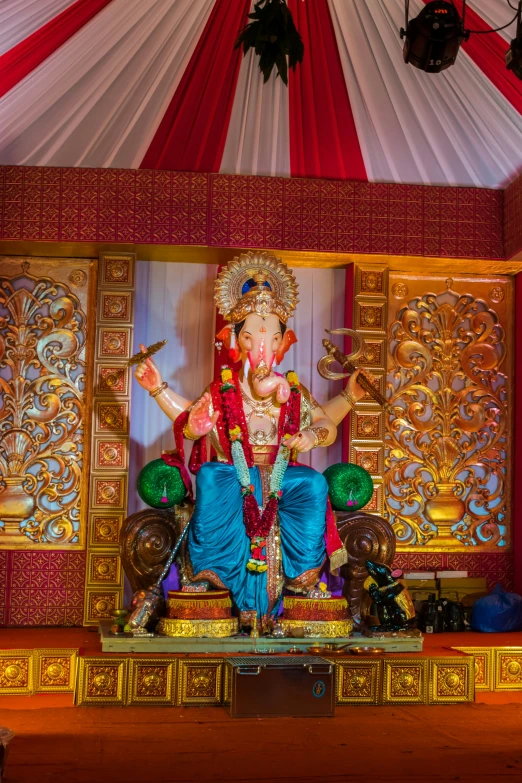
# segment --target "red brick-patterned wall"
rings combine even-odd
[[[86,552],[40,551],[14,551],[0,552],[0,625],[15,625],[82,626],[83,609],[86,557]]]
[[[0,166],[0,240],[134,243],[223,246],[338,252],[503,258],[503,193],[495,190],[369,183],[138,170],[20,167]]]
[[[522,250],[522,176],[520,176],[504,190],[504,222],[505,252],[506,258],[510,258]]]

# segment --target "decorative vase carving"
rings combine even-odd
[[[392,363],[388,375],[387,393],[393,412],[386,422],[385,484],[386,514],[392,525],[399,545],[410,547],[422,546],[435,549],[460,550],[465,546],[490,548],[509,545],[509,489],[507,485],[509,458],[509,398],[507,345],[499,314],[483,299],[468,293],[460,294],[452,289],[453,280],[446,280],[446,291],[414,296],[391,316],[389,334]],[[511,297],[502,298],[503,317],[507,320],[509,312],[506,306]],[[482,281],[483,287],[491,287],[490,281]],[[502,287],[510,290],[508,281]]]
[[[65,284],[46,277],[37,277],[29,274],[29,263],[23,262],[21,270],[11,277],[0,277],[0,531],[0,541],[3,545],[44,543],[59,544],[78,542],[79,530],[85,376],[86,320],[80,301]]]

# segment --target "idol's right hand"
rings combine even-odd
[[[196,439],[205,436],[210,432],[218,420],[220,414],[218,410],[212,415],[210,415],[211,395],[206,391],[199,400],[194,405],[190,411],[186,428],[188,436]]]
[[[159,387],[162,382],[162,377],[160,372],[151,357],[149,357],[137,365],[134,375],[139,384],[146,390],[150,392]],[[145,345],[140,344],[140,349],[144,354],[147,350]]]

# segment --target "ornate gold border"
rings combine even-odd
[[[0,651],[0,695],[31,695],[34,691],[34,673],[33,652],[29,650],[20,650],[15,649]]]
[[[141,658],[129,659],[128,683],[126,705],[139,705],[172,706],[175,697],[177,666],[177,660],[165,658]],[[140,684],[140,669],[147,669],[146,677],[151,681],[145,684],[149,691],[149,694],[140,694],[137,689]],[[157,686],[164,674],[164,694],[158,693]]]
[[[176,705],[180,706],[201,705],[221,705],[223,694],[223,684],[225,664],[226,659],[206,658],[198,659],[179,660],[177,682]],[[190,676],[191,670],[197,673],[198,669],[201,674],[195,676],[201,680],[200,684],[195,685],[195,679]],[[216,671],[214,682],[208,675],[208,669]]]
[[[120,607],[123,599],[123,574],[119,558],[119,537],[111,533],[105,541],[96,531],[104,524],[100,521],[105,517],[110,525],[114,522],[118,531],[126,515],[128,492],[128,455],[130,431],[129,424],[131,393],[131,374],[127,364],[133,350],[132,344],[135,290],[135,254],[124,252],[101,252],[99,259],[98,282],[95,300],[98,304],[96,315],[96,347],[93,371],[95,389],[92,408],[93,422],[91,438],[89,510],[89,528],[87,548],[87,564],[84,606],[84,625],[92,625],[111,616],[112,610]],[[99,456],[104,444],[118,455],[115,460],[105,460]],[[95,567],[99,559],[99,564],[116,563],[105,574]],[[111,334],[113,347],[111,356]]]
[[[76,680],[78,651],[74,649],[47,648],[49,649],[36,649],[33,656],[34,674],[34,693],[74,693]]]
[[[127,670],[129,661],[125,658],[109,657],[87,657],[80,657],[78,663],[78,677],[74,703],[78,706],[99,705],[124,706],[125,702],[128,676]]]
[[[474,701],[475,681],[475,664],[473,656],[462,656],[458,657],[433,659],[429,659],[429,704],[449,704]]]
[[[427,681],[428,667],[428,659],[421,659],[415,658],[409,659],[403,658],[399,659],[384,660],[383,686],[382,699],[383,704],[395,704],[399,705],[408,704],[426,704],[428,699],[428,685]],[[407,692],[414,689],[416,692]],[[398,678],[398,682],[393,681]]]
[[[368,347],[358,361],[359,365],[379,377],[379,383],[384,391],[388,349],[387,328],[388,286],[388,266],[363,257],[365,260],[356,261],[354,271],[354,329],[362,335]],[[357,455],[366,449],[377,453],[377,462],[376,469],[370,471],[374,482],[374,495],[364,511],[382,516],[384,512],[384,495],[382,488],[384,473],[384,454],[385,412],[367,395],[356,404],[350,423],[350,462],[357,463]]]
[[[522,647],[513,647],[494,648],[494,691],[518,691],[522,690]]]
[[[359,658],[344,662],[333,660],[336,665],[336,704],[365,705],[377,705],[381,697],[383,666],[382,660]],[[345,678],[352,673],[352,680],[349,684],[348,693],[345,692]],[[370,689],[369,695],[360,692],[369,681]]]

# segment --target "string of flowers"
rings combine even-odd
[[[293,378],[289,379],[291,386],[291,395],[287,404],[279,450],[271,473],[268,500],[262,514],[255,498],[255,487],[251,482],[245,447],[251,454],[247,431],[241,426],[236,389],[237,378],[229,367],[223,367],[221,374],[222,384],[220,388],[224,415],[231,447],[232,459],[241,488],[243,499],[243,513],[246,532],[250,539],[251,555],[247,564],[247,570],[254,572],[261,573],[267,570],[266,555],[263,550],[266,546],[266,539],[276,519],[279,501],[282,496],[282,486],[290,454],[283,443],[297,431],[299,426],[299,415],[295,415],[300,408],[298,375],[292,373]]]

